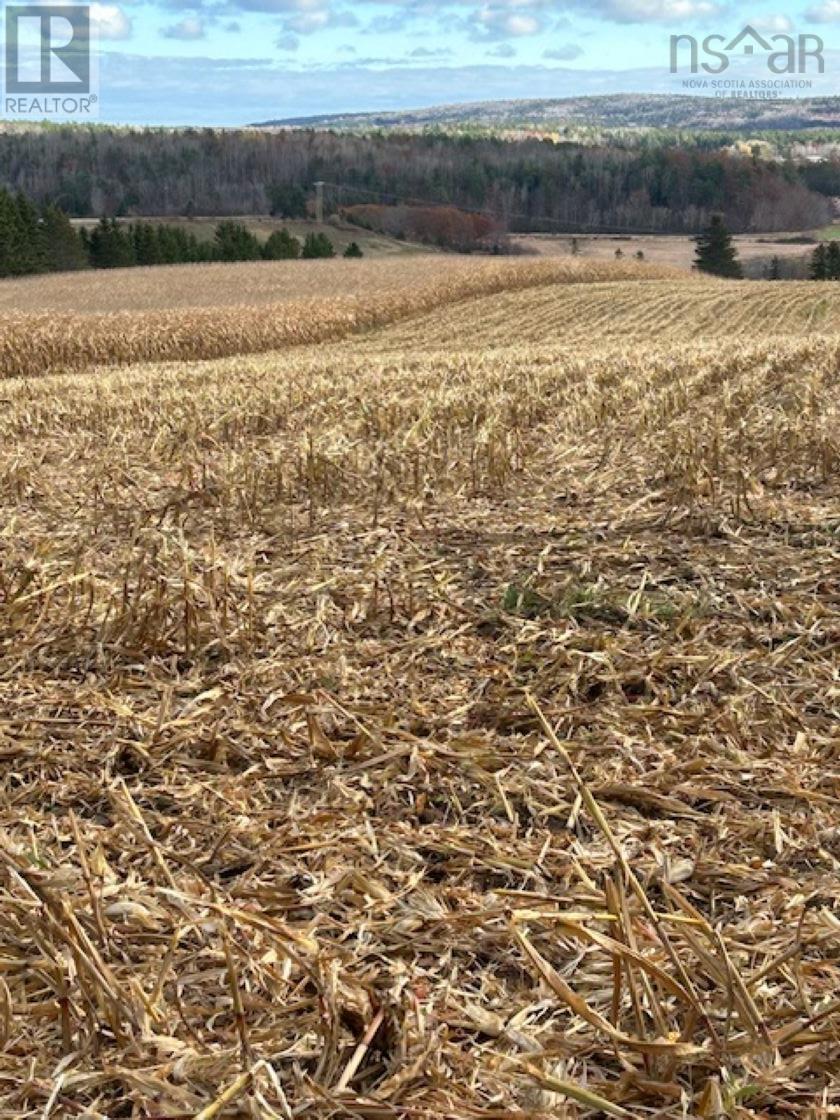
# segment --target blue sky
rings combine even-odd
[[[501,98],[560,97],[589,93],[679,90],[667,70],[671,33],[734,35],[747,21],[766,34],[820,33],[828,49],[826,73],[811,93],[835,93],[833,49],[840,38],[840,0],[815,0],[795,6],[729,4],[715,0],[264,0],[128,0],[92,4],[99,35],[100,75],[100,119],[124,123],[236,125],[260,120],[332,112],[386,109]]]

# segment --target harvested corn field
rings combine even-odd
[[[840,1109],[840,821],[840,680],[840,378],[840,336],[597,346],[532,340],[517,297],[502,294],[435,313],[461,324],[444,351],[434,315],[341,341],[205,362],[158,363],[5,381],[0,419],[0,814],[0,1115],[18,1117],[368,1117],[372,1118],[831,1117]],[[503,349],[483,351],[476,343],[494,301],[511,313]],[[685,281],[703,317],[709,286]]]
[[[50,312],[96,314],[123,312],[164,311],[181,308],[266,305],[307,298],[389,294],[408,291],[440,280],[473,279],[483,270],[498,270],[498,262],[451,255],[417,254],[408,259],[273,261],[209,263],[87,271],[70,275],[58,273],[35,276],[0,285],[0,309],[4,312],[30,312],[34,308]],[[605,275],[610,267],[591,264]],[[585,267],[581,262],[571,262],[579,271]]]
[[[840,293],[834,283],[788,282],[777,286],[752,282],[726,283],[699,279],[675,284],[672,280],[654,280],[644,283],[598,283],[591,288],[548,286],[537,292],[509,292],[502,298],[491,296],[466,308],[454,307],[443,313],[436,311],[419,323],[400,323],[376,340],[386,348],[408,343],[421,332],[428,346],[447,348],[454,344],[467,348],[482,349],[526,342],[545,345],[559,340],[592,346],[607,342],[677,342],[721,338],[757,339],[764,336],[807,337],[840,333]],[[515,334],[511,334],[511,323],[518,324]]]
[[[673,275],[669,268],[648,269],[631,261],[616,267],[604,263],[568,261],[519,262],[416,256],[407,263],[392,261],[346,261],[266,262],[234,266],[212,264],[109,271],[106,279],[96,274],[53,276],[19,280],[0,285],[7,306],[25,308],[0,315],[0,379],[146,361],[193,360],[264,351],[280,346],[331,341],[490,293],[552,285],[594,283],[611,276],[615,279]],[[208,295],[221,301],[208,307]],[[232,270],[221,288],[226,267]]]

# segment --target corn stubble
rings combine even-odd
[[[96,366],[171,360],[193,361],[238,354],[263,352],[283,346],[329,342],[487,294],[561,284],[593,283],[609,278],[679,275],[674,269],[628,263],[616,266],[608,262],[494,260],[420,255],[405,262],[365,261],[262,262],[228,266],[215,264],[110,271],[106,274],[51,276],[8,283],[0,292],[0,338],[0,379],[78,370]],[[219,304],[207,307],[208,290],[219,298]],[[32,314],[32,306],[49,309]]]
[[[502,294],[437,312],[456,334],[435,350],[434,315],[326,345],[207,362],[156,364],[5,382],[0,471],[4,524],[0,547],[0,824],[0,1114],[9,1116],[268,1117],[830,1117],[839,1107],[840,1035],[838,761],[840,337],[569,343],[522,318],[520,297]],[[481,337],[493,301],[519,308],[489,346]],[[570,293],[561,284],[538,291],[542,307],[564,307]]]

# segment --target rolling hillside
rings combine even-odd
[[[587,126],[609,128],[703,129],[745,131],[840,127],[840,98],[832,97],[790,100],[756,101],[663,94],[619,94],[575,98],[481,102],[386,112],[328,115],[268,120],[250,126],[255,128],[286,127],[349,130],[476,126],[498,129],[532,128],[549,130],[568,126]]]

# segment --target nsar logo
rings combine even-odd
[[[728,69],[733,58],[754,57],[760,52],[764,54],[767,70],[776,75],[807,74],[812,63],[816,73],[823,74],[825,69],[823,40],[815,34],[801,34],[797,35],[775,34],[768,38],[761,35],[751,26],[747,25],[727,43],[725,35],[712,34],[699,41],[696,37],[686,34],[672,35],[670,41],[670,71],[676,73],[687,70],[694,75],[702,71],[711,75],[722,74]],[[688,67],[685,66],[686,48],[688,55]]]

